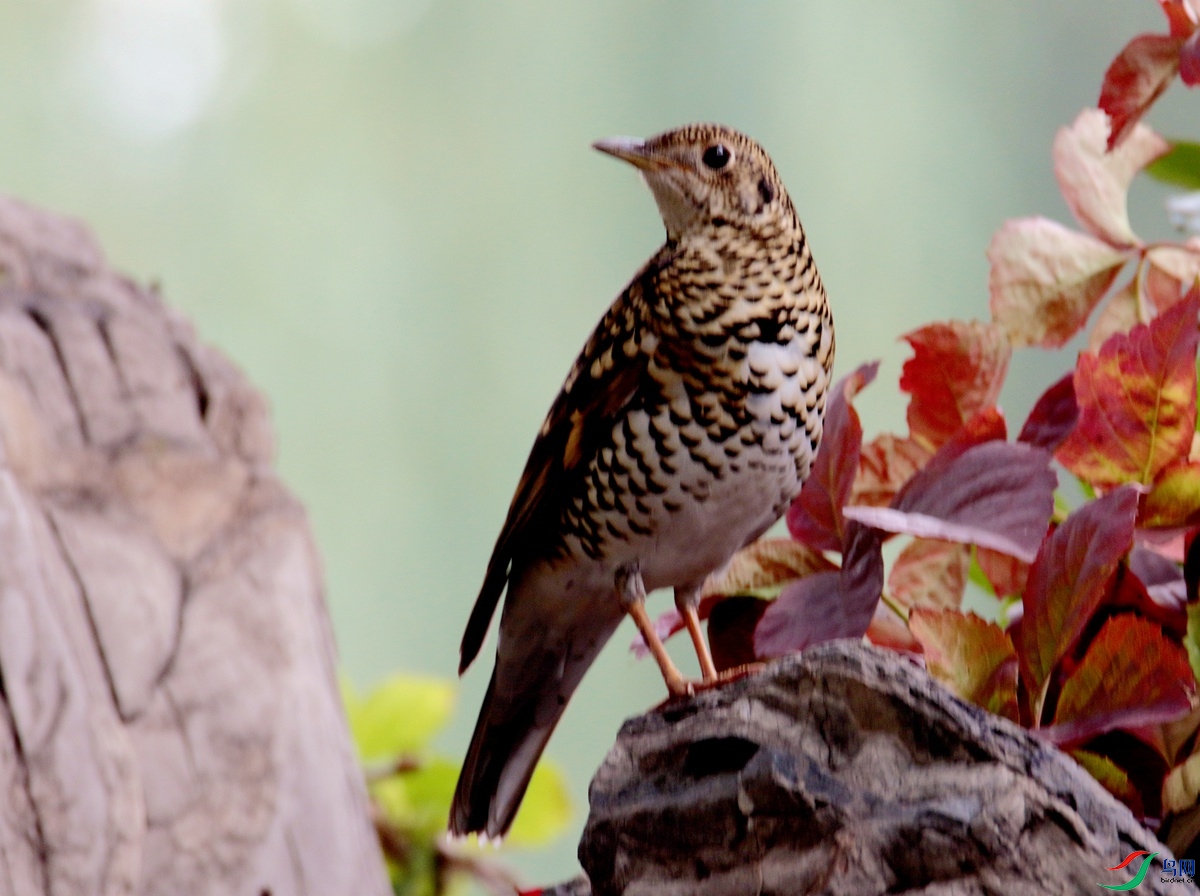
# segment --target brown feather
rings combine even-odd
[[[521,559],[532,542],[544,552],[546,544],[561,538],[558,532],[560,499],[572,474],[579,471],[602,434],[611,431],[613,417],[633,402],[645,380],[651,354],[640,351],[628,358],[622,340],[630,335],[630,318],[646,319],[645,286],[651,281],[647,275],[664,262],[667,253],[659,253],[624,291],[595,328],[546,417],[535,440],[502,529],[492,553],[482,587],[472,611],[461,643],[459,674],[463,673],[477,656],[510,574],[512,563]]]

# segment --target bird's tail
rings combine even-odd
[[[454,794],[449,824],[450,833],[454,835],[477,833],[490,838],[502,837],[510,828],[538,760],[566,704],[565,698],[559,705],[547,705],[557,694],[556,681],[545,692],[516,704],[497,695],[497,672],[494,670]]]
[[[543,626],[536,647],[532,631],[513,641],[532,650],[518,650],[506,656],[498,656],[453,798],[449,822],[450,834],[463,836],[475,832],[492,839],[502,837],[510,828],[538,760],[578,684],[623,617],[613,600],[610,606],[594,607],[586,627],[566,626],[564,630]]]

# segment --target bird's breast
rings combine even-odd
[[[704,577],[781,516],[807,476],[820,436],[828,373],[805,330],[774,334],[770,341],[752,340],[715,362],[705,378],[652,364],[652,398],[625,411],[615,422],[610,437],[590,462],[579,491],[566,503],[565,525],[574,554],[614,568],[636,559],[649,588],[684,584]]]

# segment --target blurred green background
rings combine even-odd
[[[840,373],[869,358],[885,358],[884,373],[860,401],[868,431],[901,426],[904,406],[896,390],[901,333],[933,318],[986,316],[986,244],[1004,218],[1036,213],[1069,220],[1053,180],[1048,151],[1054,132],[1095,100],[1104,67],[1131,35],[1166,29],[1151,0],[821,2],[467,2],[463,0],[8,0],[0,5],[0,190],[89,221],[114,262],[141,280],[153,281],[271,397],[280,438],[279,467],[309,508],[327,567],[330,603],[346,671],[364,687],[395,668],[453,676],[459,636],[533,435],[577,350],[610,299],[662,239],[653,203],[630,170],[588,150],[591,139],[614,134],[645,135],[692,120],[720,120],[751,133],[771,151],[805,223],[836,312]],[[567,768],[577,806],[576,827],[551,851],[515,857],[531,882],[575,873],[574,846],[586,809],[586,784],[624,718],[663,698],[656,668],[630,658],[625,627],[585,681],[548,751]],[[1027,351],[1016,356],[1005,403],[1014,425],[1068,361]],[[490,647],[466,679],[444,752],[461,755],[486,681]],[[1149,118],[1166,135],[1195,134],[1195,100],[1177,85]],[[1133,201],[1133,224],[1147,237],[1166,233],[1161,188],[1140,183]]]

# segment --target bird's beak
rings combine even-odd
[[[631,137],[612,137],[595,141],[592,145],[597,150],[623,160],[642,170],[658,168],[665,164],[665,160],[648,150],[644,141],[640,139]]]

